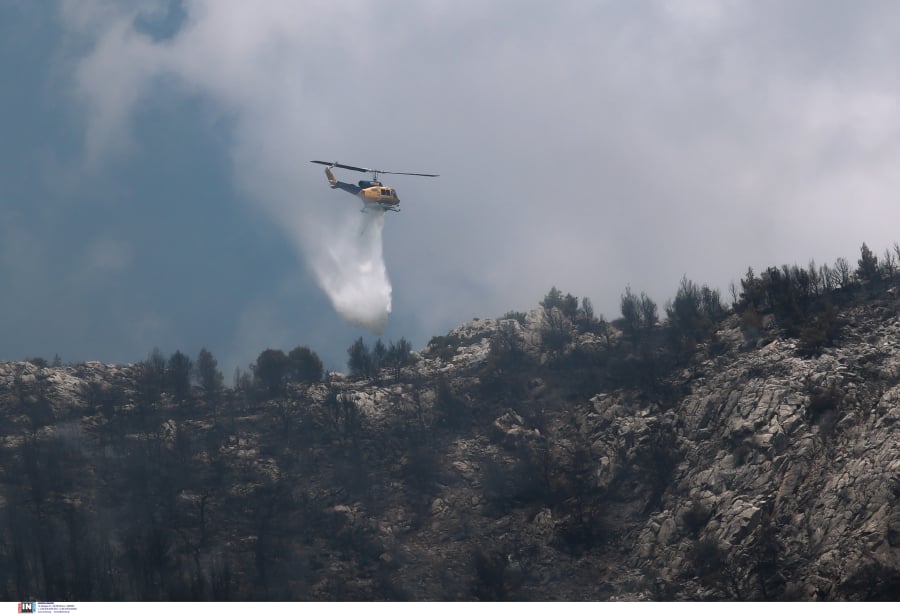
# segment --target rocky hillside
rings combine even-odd
[[[3,600],[217,599],[610,600],[789,599],[816,600],[900,599],[900,302],[896,285],[836,301],[828,342],[813,350],[788,334],[775,314],[760,310],[759,321],[728,314],[700,342],[671,346],[664,326],[631,338],[613,327],[586,332],[542,307],[519,319],[472,321],[434,340],[408,365],[365,380],[332,373],[324,383],[287,386],[277,394],[251,387],[177,394],[149,378],[143,365],[85,364],[47,368],[25,363],[0,363],[0,592]],[[553,330],[567,332],[561,345]]]

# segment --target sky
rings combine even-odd
[[[328,188],[319,159],[388,170],[441,174],[438,178],[386,176],[401,198],[401,212],[386,214],[376,257],[389,284],[390,313],[381,334],[385,341],[406,337],[416,349],[467,320],[534,308],[552,286],[592,301],[596,312],[614,320],[626,285],[664,305],[683,277],[726,291],[750,267],[857,259],[863,241],[879,255],[900,240],[900,70],[900,5],[891,1],[530,1],[168,0],[3,1],[0,11],[0,360],[60,356],[63,361],[135,362],[152,351],[195,353],[210,348],[225,372],[247,367],[265,348],[311,347],[331,369],[345,370],[348,346],[358,337],[374,342],[373,332],[340,316],[321,276],[323,259],[339,266],[362,213],[354,196]],[[354,182],[366,176],[339,170],[338,179]]]

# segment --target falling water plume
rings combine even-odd
[[[380,335],[385,327],[391,308],[392,289],[384,261],[382,240],[384,223],[384,212],[367,212],[366,214],[349,216],[341,223],[331,228],[329,235],[322,237],[324,246],[312,254],[312,267],[318,282],[330,299],[335,309],[350,323],[364,327],[374,334]]]

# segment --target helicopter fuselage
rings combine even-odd
[[[384,185],[378,180],[361,180],[355,185],[339,181],[334,176],[330,168],[326,168],[325,172],[332,189],[341,189],[357,196],[363,201],[364,209],[369,208],[397,211],[400,202],[394,189]]]
[[[358,195],[367,206],[372,205],[379,205],[387,209],[394,209],[400,202],[394,189],[384,185],[378,181],[359,181],[358,184],[361,189]]]

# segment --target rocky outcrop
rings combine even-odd
[[[28,414],[31,409],[43,408],[52,413],[52,418],[56,420],[64,418],[74,411],[79,414],[84,408],[101,402],[114,390],[123,397],[116,401],[133,400],[138,372],[136,365],[109,365],[98,362],[88,362],[75,365],[59,366],[42,366],[29,362],[0,362],[0,410],[15,415]]]
[[[671,408],[654,407],[641,411],[623,403],[622,394],[601,394],[592,399],[596,440],[605,459],[626,458],[654,425],[663,424],[675,434],[680,457],[658,511],[652,513],[638,535],[627,565],[639,569],[653,569],[661,585],[684,586],[672,594],[705,597],[818,599],[896,597],[900,552],[895,544],[900,487],[900,440],[896,423],[900,414],[900,316],[859,306],[846,314],[848,329],[842,342],[815,357],[801,357],[793,340],[776,339],[756,351],[741,351],[735,341],[738,323],[732,318],[719,333],[720,341],[729,341],[725,354],[699,362],[679,374],[680,381],[688,382],[689,392]],[[704,561],[713,566],[704,573]]]
[[[610,493],[630,474],[646,481],[647,474],[633,471],[651,454],[670,466],[660,493],[645,492],[638,500],[649,507],[631,506],[628,522],[608,529],[629,535],[616,564],[632,571],[625,578],[641,577],[642,590],[635,593],[622,586],[619,595],[633,598],[746,599],[791,598],[809,600],[893,598],[900,596],[900,436],[900,316],[894,300],[883,304],[861,304],[844,311],[845,328],[840,342],[815,356],[804,356],[795,340],[774,336],[757,348],[745,349],[737,315],[725,321],[715,335],[716,356],[701,350],[694,361],[669,377],[669,383],[685,392],[671,405],[644,399],[627,389],[597,393],[585,408],[571,407],[590,446],[593,485]],[[505,447],[520,450],[549,445],[572,446],[572,430],[552,426],[542,433],[509,408],[491,426]],[[482,364],[486,347],[483,338],[478,345],[458,352],[450,364]],[[525,344],[537,351],[540,309],[529,315],[530,328],[515,327]],[[543,524],[560,527],[550,508],[539,512]],[[478,330],[496,330],[494,321],[479,321]],[[634,493],[654,488],[645,483],[630,485]],[[452,333],[471,334],[471,324]]]
[[[186,399],[148,385],[140,365],[87,364],[52,367],[0,362],[0,416],[3,420],[0,563],[43,570],[34,577],[36,598],[450,599],[631,600],[777,599],[824,600],[900,599],[900,317],[896,295],[886,291],[876,299],[850,302],[841,310],[842,332],[836,344],[812,355],[766,320],[768,330],[747,342],[737,315],[720,322],[714,337],[642,380],[628,372],[656,359],[615,331],[600,338],[571,324],[566,347],[545,348],[543,333],[548,317],[540,307],[521,319],[479,319],[435,339],[398,372],[386,370],[370,381],[331,373],[326,383],[291,386],[277,399],[251,389],[225,390],[214,396],[196,388]],[[13,580],[31,587],[21,574],[0,582],[0,591],[12,600]],[[63,552],[93,552],[69,566]],[[100,590],[111,569],[119,580]]]

